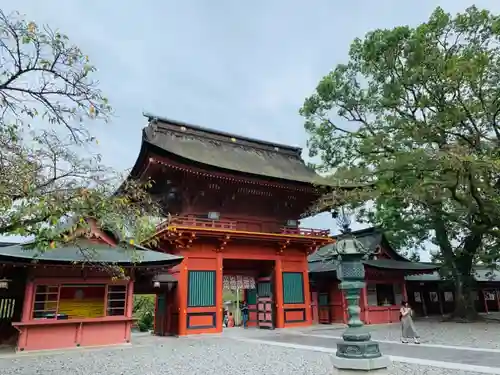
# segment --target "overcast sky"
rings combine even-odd
[[[338,63],[345,62],[350,42],[375,28],[388,28],[403,24],[415,25],[426,20],[437,5],[451,12],[461,11],[473,3],[465,0],[427,0],[423,1],[395,0],[352,0],[348,1],[318,0],[307,1],[263,0],[246,1],[228,0],[209,1],[205,0],[150,0],[146,2],[126,1],[64,0],[20,0],[14,1],[0,0],[1,8],[6,12],[17,10],[37,23],[45,23],[63,32],[88,55],[97,67],[101,88],[109,98],[117,116],[110,125],[96,124],[92,131],[99,139],[104,162],[120,170],[130,168],[134,163],[140,147],[141,130],[146,124],[141,112],[147,111],[157,115],[256,138],[305,147],[306,137],[298,111],[305,97],[312,93],[319,80]],[[307,225],[317,227],[333,227],[328,216],[310,219]],[[500,12],[500,2],[491,0],[474,1],[477,6]]]

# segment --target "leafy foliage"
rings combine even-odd
[[[367,201],[375,202],[373,209],[360,209],[360,218],[387,229],[390,239],[401,247],[416,248],[428,239],[440,247],[438,257],[450,270],[457,284],[457,315],[473,315],[473,304],[470,295],[472,264],[481,261],[491,264],[499,261],[500,177],[500,88],[500,17],[472,6],[463,13],[452,16],[437,7],[428,21],[416,27],[403,26],[387,30],[376,30],[353,42],[350,49],[348,63],[339,65],[321,80],[314,94],[305,100],[301,113],[306,119],[305,127],[311,136],[309,144],[312,156],[320,156],[322,170],[333,171],[339,181],[364,184],[370,188],[346,192],[338,191],[323,203],[332,205],[339,201],[355,206]]]
[[[45,26],[26,21],[19,13],[6,14],[0,10],[0,233],[36,237],[36,245],[41,248],[56,247],[58,243],[71,240],[71,236],[60,236],[58,225],[70,215],[81,225],[87,224],[86,218],[94,218],[119,233],[122,239],[131,236],[137,243],[149,237],[155,227],[148,218],[158,216],[158,207],[145,190],[152,182],[141,183],[128,180],[121,185],[120,194],[114,194],[123,176],[102,165],[100,156],[91,151],[97,142],[89,130],[88,123],[97,120],[107,121],[112,114],[112,109],[98,87],[98,82],[93,78],[96,70],[87,56],[76,46],[71,44],[66,36]]]
[[[155,295],[138,295],[134,297],[133,314],[138,320],[138,327],[141,332],[145,332],[149,330],[153,329],[154,321],[155,299]]]

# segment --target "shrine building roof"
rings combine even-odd
[[[160,252],[153,251],[138,245],[125,245],[112,246],[102,243],[81,240],[70,243],[66,246],[41,251],[26,244],[20,244],[4,247],[0,247],[0,263],[17,263],[66,264],[85,263],[140,267],[172,267],[182,262],[183,257],[173,255]]]
[[[365,248],[370,254],[376,252],[377,248],[381,246],[387,251],[392,259],[404,261],[409,261],[393,250],[382,231],[375,227],[372,227],[364,229],[351,232],[356,238]],[[323,260],[322,255],[329,252],[335,244],[331,243],[320,248],[315,252],[308,257],[309,263],[317,260]],[[334,240],[339,236],[333,236]]]
[[[476,266],[473,270],[472,274],[476,282],[493,282],[497,283],[500,282],[500,270],[496,269],[492,269],[488,267],[482,266]],[[408,276],[406,278],[407,281],[420,282],[437,282],[445,280],[437,271],[430,274],[414,275]]]
[[[383,248],[384,252],[390,259],[379,258],[375,257],[371,259],[363,261],[364,265],[368,267],[383,270],[404,271],[408,274],[419,273],[431,273],[440,268],[439,265],[411,261],[397,253],[390,245],[382,231],[378,228],[373,227],[362,230],[354,231],[351,233],[357,238],[370,254],[376,254],[378,249]],[[327,261],[324,257],[336,247],[335,243],[331,243],[320,248],[308,257],[309,269],[309,273],[335,273],[337,266],[335,261]]]
[[[382,270],[405,271],[410,274],[414,272],[418,273],[423,272],[431,272],[440,267],[438,266],[424,263],[408,261],[402,261],[390,259],[372,259],[370,260],[366,260],[362,262],[365,266]],[[316,261],[312,262],[309,262],[309,273],[317,273],[336,272],[337,266],[336,262],[324,261]]]
[[[301,157],[302,149],[298,147],[269,142],[206,128],[148,114],[144,114],[149,120],[148,126],[143,129],[141,155],[150,150],[159,155],[174,156],[188,163],[194,163],[202,167],[215,168],[225,171],[236,173],[240,173],[269,178],[325,186],[343,186],[338,182],[332,181],[317,174],[314,169],[308,166]],[[139,168],[138,164],[142,164],[139,158],[134,169]]]

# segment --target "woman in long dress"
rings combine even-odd
[[[407,302],[403,300],[402,305],[400,310],[400,314],[402,331],[402,342],[407,344],[409,340],[414,340],[415,344],[419,344],[419,336],[417,332],[412,318],[413,312],[411,308]]]

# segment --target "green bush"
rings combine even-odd
[[[153,329],[154,317],[153,313],[152,313],[148,311],[141,315],[138,321],[138,327],[140,332],[146,332],[152,329]]]
[[[134,316],[137,320],[137,326],[141,332],[146,332],[153,329],[154,321],[155,299],[155,295],[139,295],[134,297],[134,301],[133,312]]]

